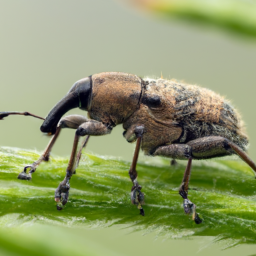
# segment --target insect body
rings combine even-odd
[[[108,135],[116,125],[123,124],[124,136],[129,143],[137,140],[134,156],[129,172],[130,177],[133,183],[131,194],[131,200],[140,210],[140,214],[145,215],[142,206],[144,196],[137,179],[136,165],[140,148],[148,155],[169,157],[173,159],[189,160],[187,165],[179,192],[183,199],[184,213],[191,214],[194,221],[198,224],[202,222],[195,209],[195,205],[188,198],[188,187],[192,163],[192,159],[204,159],[237,154],[256,172],[256,166],[245,152],[249,140],[243,130],[242,122],[238,114],[225,99],[210,90],[191,85],[182,84],[175,81],[160,79],[156,80],[148,79],[142,79],[136,75],[114,72],[108,72],[93,75],[80,80],[74,84],[68,93],[49,113],[41,127],[42,132],[54,135],[41,157],[31,165],[26,166],[17,178],[24,179],[31,179],[31,175],[40,163],[49,159],[50,152],[62,128],[69,128],[76,129],[73,147],[65,178],[56,189],[55,198],[57,209],[61,210],[67,202],[70,188],[70,179],[79,163],[82,148],[86,145],[90,136]],[[76,107],[88,111],[88,118],[78,115],[62,117],[68,110]],[[19,114],[36,116],[29,113],[11,112],[1,112],[0,119],[11,114]],[[79,138],[87,135],[79,151],[77,149]]]

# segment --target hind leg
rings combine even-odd
[[[153,155],[159,155],[168,157],[176,159],[188,159],[188,162],[181,185],[179,190],[179,194],[183,197],[184,201],[184,210],[186,214],[192,213],[193,219],[197,224],[201,223],[201,220],[195,211],[195,206],[188,198],[188,188],[191,170],[192,159],[204,159],[222,156],[234,154],[234,153],[240,156],[240,158],[244,161],[256,172],[256,165],[242,149],[238,146],[232,142],[225,138],[218,136],[211,136],[207,137],[201,138],[188,142],[187,144],[174,144],[157,148]]]
[[[189,149],[191,150],[191,155],[193,159],[207,159],[211,158],[224,156],[229,155],[236,154],[253,169],[256,174],[256,166],[254,162],[250,158],[241,148],[231,141],[223,137],[219,136],[210,136],[206,137],[200,138],[190,141],[186,144],[173,144],[166,146],[164,146],[157,148],[153,155],[160,155],[168,157],[175,159],[186,159],[190,154],[188,154]]]
[[[188,163],[185,170],[183,179],[179,189],[179,193],[182,197],[184,199],[183,203],[184,211],[186,214],[192,214],[192,218],[195,222],[196,224],[200,224],[202,221],[199,216],[196,212],[196,205],[189,200],[188,197],[188,187],[190,178],[192,161],[192,157],[189,157]]]
[[[253,170],[256,174],[256,165],[242,149],[234,143],[227,139],[223,137],[217,136],[209,136],[211,137],[198,138],[200,139],[193,140],[187,143],[187,145],[191,146],[193,158],[198,159],[203,159],[216,157],[234,154],[235,153],[236,154],[253,169]]]
[[[202,221],[199,216],[196,212],[196,208],[195,204],[191,202],[188,198],[188,189],[191,171],[192,161],[192,150],[191,146],[184,144],[174,144],[166,146],[160,147],[155,151],[154,155],[159,155],[173,158],[174,159],[183,159],[183,160],[187,159],[188,163],[185,170],[183,179],[179,189],[179,193],[182,197],[183,198],[183,202],[184,212],[187,214],[192,214],[192,219],[196,222],[194,223],[200,224]]]
[[[170,162],[171,167],[172,166],[176,166],[178,164],[176,160],[174,159],[173,158]]]

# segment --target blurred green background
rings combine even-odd
[[[162,72],[164,78],[174,78],[212,89],[231,100],[241,113],[246,124],[250,139],[250,156],[256,160],[256,123],[254,115],[256,68],[256,42],[207,27],[200,27],[184,22],[174,20],[169,22],[136,10],[130,6],[112,0],[62,1],[34,1],[26,0],[12,1],[0,1],[0,21],[1,27],[0,68],[1,72],[0,81],[0,111],[30,111],[38,115],[45,117],[56,102],[64,96],[75,81],[92,74],[107,71],[123,71],[141,76],[160,77]],[[13,116],[1,122],[0,145],[43,150],[49,139],[41,134],[39,129],[41,121],[29,117]],[[128,160],[132,157],[133,145],[128,144],[122,136],[122,127],[117,127],[112,134],[104,137],[92,138],[88,146],[90,151],[104,155],[120,156]],[[69,155],[74,134],[74,130],[65,130],[54,148],[53,153],[60,155]],[[71,113],[85,113],[74,109]]]
[[[241,113],[246,125],[250,140],[249,155],[256,160],[256,123],[254,115],[256,71],[256,43],[255,39],[244,37],[210,26],[198,26],[194,23],[177,20],[165,20],[137,10],[121,1],[105,0],[70,1],[60,0],[50,1],[16,0],[0,1],[0,30],[1,34],[0,47],[0,89],[0,111],[28,111],[45,117],[54,104],[64,96],[74,82],[83,77],[93,74],[106,71],[123,71],[141,76],[160,77],[162,72],[164,78],[175,78],[179,80],[209,88],[227,97]],[[12,116],[1,122],[0,146],[11,146],[39,150],[43,150],[48,142],[49,138],[42,135],[39,129],[41,121],[30,117]],[[131,161],[134,145],[128,144],[122,136],[122,127],[116,127],[112,134],[104,137],[91,138],[87,150],[98,154],[115,156]],[[53,154],[65,156],[70,154],[74,134],[74,130],[64,130],[53,150]],[[79,110],[74,110],[68,113],[86,114]],[[170,245],[177,244],[178,248],[180,242],[170,241]],[[186,243],[195,245],[194,241],[186,241]]]

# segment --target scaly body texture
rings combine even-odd
[[[183,84],[173,80],[157,79],[159,80],[145,79],[146,85],[142,100],[140,107],[124,124],[124,129],[128,129],[131,124],[137,123],[144,124],[145,130],[142,142],[142,148],[146,154],[152,154],[158,146],[174,143],[186,143],[195,139],[210,136],[223,136],[236,144],[244,150],[245,150],[248,143],[248,139],[243,130],[242,122],[239,115],[235,109],[231,106],[229,102],[219,95],[210,90],[194,85]],[[222,156],[217,154],[211,157]]]

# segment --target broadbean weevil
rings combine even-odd
[[[202,222],[196,211],[196,206],[188,198],[188,187],[191,169],[192,159],[205,159],[236,154],[243,160],[256,172],[256,166],[245,152],[249,140],[243,130],[242,122],[236,110],[222,97],[210,90],[193,85],[182,84],[172,80],[156,79],[143,79],[135,75],[116,72],[106,72],[87,77],[76,82],[64,98],[55,105],[44,121],[41,127],[41,132],[55,135],[51,139],[47,147],[39,159],[31,165],[25,166],[23,171],[19,174],[18,178],[28,180],[41,162],[49,159],[50,152],[62,128],[71,128],[76,130],[73,148],[67,169],[65,178],[59,185],[55,193],[55,200],[57,204],[57,209],[61,210],[68,200],[70,186],[69,182],[77,167],[81,156],[81,151],[88,141],[89,136],[105,135],[111,133],[112,128],[119,124],[123,124],[124,131],[123,135],[129,143],[137,140],[133,160],[129,172],[130,177],[133,184],[131,192],[131,202],[137,206],[141,215],[145,215],[142,206],[144,196],[137,179],[136,165],[140,147],[148,155],[169,157],[173,159],[181,159],[188,160],[188,162],[179,191],[184,201],[183,204],[185,213],[191,214],[194,221],[198,224]],[[61,118],[69,110],[77,107],[88,112],[88,118],[78,115],[72,115]],[[41,118],[27,112],[0,112],[0,119],[12,114],[28,115]],[[80,150],[77,151],[79,137],[87,135]]]

